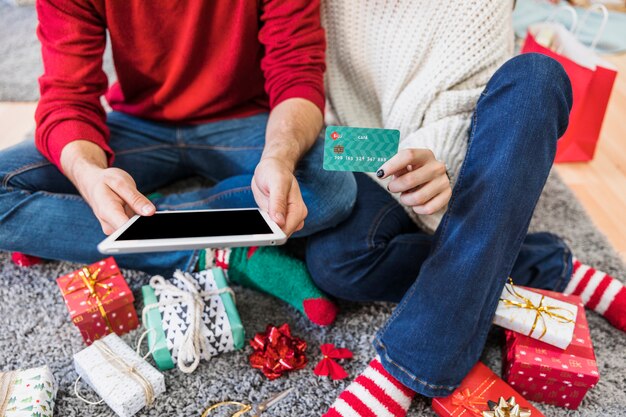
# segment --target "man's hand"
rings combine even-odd
[[[308,151],[315,141],[321,129],[323,122],[323,116],[319,108],[310,101],[300,98],[290,98],[280,103],[272,109],[268,120],[266,132],[266,141],[261,159],[256,168],[251,185],[256,202],[261,209],[267,211],[272,219],[280,226],[287,236],[303,228],[308,211],[302,197],[299,185],[294,175],[295,167],[302,156]]]
[[[287,236],[303,228],[308,211],[302,197],[298,183],[290,166],[277,158],[268,157],[262,159],[257,165],[251,186],[256,201],[261,209],[268,212],[270,216],[281,228]]]
[[[129,174],[119,168],[107,168],[106,157],[103,150],[93,143],[85,141],[75,141],[66,145],[62,152],[61,159],[61,164],[66,175],[72,182],[92,209],[100,223],[104,233],[109,235],[119,228],[135,214],[150,216],[155,213],[155,207],[147,198],[138,191],[135,182]]]
[[[436,160],[432,151],[425,149],[404,149],[383,164],[377,174],[378,178],[386,178],[393,175],[393,179],[388,183],[388,191],[395,193],[400,193],[400,201],[407,206],[411,207],[414,212],[418,214],[429,215],[434,213],[446,206],[452,194],[450,182],[446,172],[445,164]]]

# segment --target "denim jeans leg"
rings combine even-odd
[[[432,237],[419,229],[400,204],[383,188],[366,175],[361,173],[356,173],[357,199],[351,215],[335,227],[310,236],[307,242],[306,258],[308,267],[314,281],[323,291],[335,297],[352,301],[384,301],[399,302],[410,286],[414,283],[422,263],[427,257],[430,251]]]
[[[572,253],[564,241],[552,233],[541,232],[528,234],[525,239],[513,267],[511,275],[516,285],[520,285],[559,292],[564,291],[572,277],[573,261]]]
[[[426,396],[447,396],[455,389],[479,358],[504,284],[520,251],[531,217],[552,165],[558,139],[566,129],[572,100],[569,80],[562,67],[555,61],[542,55],[526,54],[511,59],[495,73],[478,102],[474,115],[466,157],[456,182],[448,209],[434,237],[430,255],[421,268],[417,278],[375,340],[375,346],[386,369],[403,384]]]
[[[335,227],[312,235],[307,241],[306,254],[307,265],[314,281],[320,289],[337,298],[358,302],[377,301],[399,302],[416,280],[422,265],[430,254],[433,237],[420,230],[403,208],[389,193],[364,174],[356,173],[357,199],[351,215]],[[560,238],[550,233],[529,233],[525,238],[512,270],[511,274],[516,284],[555,291],[563,291],[571,278],[572,258],[569,248]]]

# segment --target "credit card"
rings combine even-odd
[[[375,172],[389,159],[397,153],[400,139],[400,131],[393,129],[362,128],[342,126],[328,126],[325,133],[324,156],[323,169],[333,171]]]

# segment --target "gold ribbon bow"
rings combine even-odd
[[[69,290],[75,280],[80,278],[84,284],[84,288],[88,290],[89,294],[87,298],[87,304],[92,305],[91,299],[95,300],[96,306],[102,317],[109,331],[113,333],[113,329],[103,304],[103,301],[111,294],[112,289],[106,284],[99,281],[113,277],[111,275],[105,276],[100,276],[101,268],[97,268],[94,272],[90,271],[89,267],[85,266],[78,272],[77,276],[71,279],[67,284],[64,292],[64,296],[83,289],[83,286],[72,290]],[[98,287],[105,289],[104,295],[100,296],[97,290]]]
[[[476,395],[472,396],[471,391],[467,388],[463,390],[454,394],[452,400],[452,404],[457,407],[463,407],[469,412],[479,417],[481,412],[477,405],[486,405],[487,403],[480,395]]]
[[[509,286],[504,286],[508,292],[522,301],[517,301],[501,298],[500,300],[506,305],[535,311],[536,313],[535,318],[528,336],[533,334],[540,319],[542,320],[543,326],[543,331],[537,339],[541,339],[547,333],[546,316],[551,318],[560,323],[572,323],[575,318],[568,318],[563,315],[555,312],[560,310],[570,314],[572,314],[572,312],[562,307],[548,306],[543,304],[545,300],[545,296],[541,294],[541,299],[538,305],[536,305],[529,299],[516,291],[512,279],[509,278]]]
[[[515,397],[511,397],[506,401],[502,396],[497,403],[490,401],[488,402],[489,404],[490,411],[483,411],[483,417],[531,417],[531,411],[525,408],[521,408],[519,404],[516,403]]]

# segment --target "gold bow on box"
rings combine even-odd
[[[112,292],[111,286],[102,282],[115,276],[117,272],[112,275],[101,275],[101,268],[97,268],[93,271],[87,266],[85,266],[69,280],[66,285],[61,287],[63,296],[66,296],[75,292],[82,291],[86,289],[88,293],[86,302],[91,306],[95,305],[104,320],[108,330],[112,332],[113,328],[107,315],[106,309],[104,307],[103,302]],[[83,285],[74,286],[75,281],[79,280]],[[99,292],[99,288],[104,290]]]
[[[507,401],[502,396],[497,403],[490,401],[488,403],[490,411],[483,411],[483,417],[531,417],[531,413],[529,409],[523,408],[517,403],[515,397],[510,397]]]

